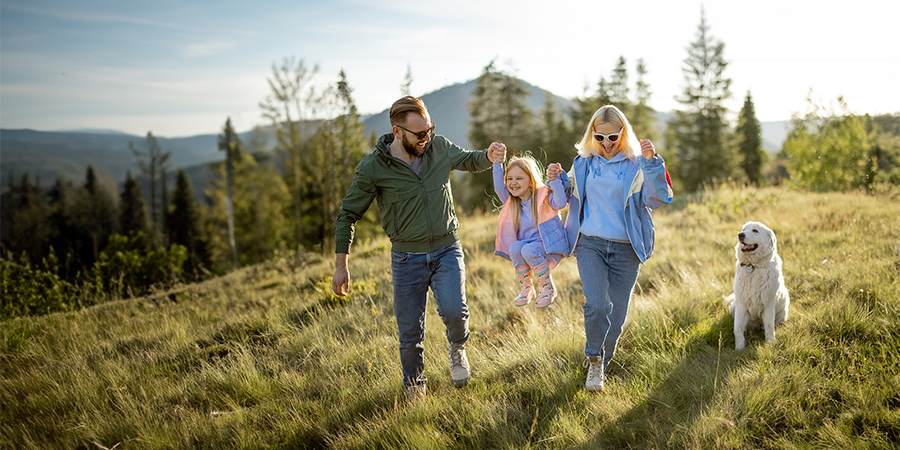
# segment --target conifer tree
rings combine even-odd
[[[157,240],[156,231],[160,225],[164,211],[160,208],[160,204],[157,199],[157,185],[160,178],[167,167],[171,152],[163,152],[156,137],[152,135],[152,132],[147,132],[147,151],[141,151],[136,148],[133,143],[129,142],[129,146],[132,152],[138,161],[138,165],[143,175],[149,181],[150,193],[150,200],[149,204],[151,224],[154,229],[150,232],[154,235],[152,238],[153,242]]]
[[[170,244],[178,244],[184,246],[188,252],[183,268],[185,273],[193,279],[199,279],[204,271],[208,270],[211,266],[207,240],[202,231],[200,214],[194,196],[190,181],[184,170],[179,169],[176,178],[176,185],[171,207],[167,220]]]
[[[663,143],[659,142],[656,130],[656,123],[655,110],[649,104],[651,93],[649,85],[645,80],[647,69],[643,59],[639,59],[636,66],[636,70],[637,78],[635,86],[635,99],[631,108],[630,114],[627,116],[633,128],[639,139],[648,139],[654,142],[658,148],[663,148]]]
[[[129,170],[127,171],[120,204],[120,226],[122,234],[126,236],[131,236],[139,234],[147,236],[148,232],[147,211],[145,200],[139,184],[132,176]]]
[[[755,108],[750,91],[748,90],[743,106],[740,112],[738,126],[736,132],[738,143],[738,149],[741,159],[741,167],[746,175],[749,182],[758,186],[762,180],[762,168],[766,161],[767,155],[762,147],[761,132],[761,127],[755,113]]]
[[[609,85],[609,102],[617,107],[625,113],[626,117],[630,117],[632,112],[631,103],[629,100],[629,94],[627,64],[625,57],[620,56],[612,73]]]
[[[403,83],[401,85],[401,96],[407,96],[411,95],[411,85],[413,81],[413,77],[410,64],[408,64],[407,69],[406,75],[405,75]]]
[[[111,235],[118,230],[118,213],[111,195],[104,189],[100,185],[92,166],[88,165],[85,183],[77,195],[72,216],[81,235],[87,239],[86,245],[82,247],[81,260],[85,265],[91,265],[98,258],[100,253],[106,245]]]
[[[724,73],[727,63],[724,57],[724,43],[713,38],[705,18],[705,14],[701,8],[701,18],[695,41],[689,46],[683,69],[685,86],[682,95],[675,98],[685,109],[675,111],[675,118],[670,122],[666,145],[676,151],[677,159],[674,176],[689,191],[695,191],[705,183],[732,176],[737,169],[733,148],[726,145],[727,129],[725,100],[729,98],[731,81]]]

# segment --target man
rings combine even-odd
[[[449,178],[451,170],[479,171],[488,169],[493,161],[505,159],[505,146],[495,142],[485,151],[469,151],[457,146],[444,137],[433,133],[435,127],[425,106],[421,99],[407,96],[395,101],[390,110],[391,133],[380,136],[374,152],[365,157],[358,165],[352,185],[343,200],[335,226],[336,266],[333,278],[333,292],[342,296],[348,293],[350,285],[348,262],[355,224],[367,210],[373,200],[377,199],[382,226],[392,243],[391,265],[396,319],[399,333],[399,346],[404,385],[410,402],[425,397],[424,352],[425,320],[427,296],[429,286],[437,302],[437,309],[446,327],[451,379],[457,388],[465,386],[471,376],[464,346],[469,336],[468,323],[469,314],[465,294],[465,269],[462,249],[457,232],[458,222],[453,205]]]

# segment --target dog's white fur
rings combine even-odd
[[[739,350],[745,347],[744,331],[749,327],[758,329],[761,325],[764,330],[767,342],[775,342],[774,328],[787,319],[789,307],[789,295],[784,283],[782,268],[782,260],[777,252],[777,242],[774,232],[764,224],[757,222],[747,222],[739,234],[735,252],[737,258],[733,293],[725,299],[734,320],[735,349]]]

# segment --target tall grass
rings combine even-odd
[[[584,391],[582,293],[575,260],[566,260],[553,272],[561,296],[548,310],[512,307],[516,280],[510,263],[493,255],[494,215],[465,218],[461,226],[466,257],[471,327],[468,356],[474,373],[469,386],[456,390],[449,379],[444,327],[430,302],[425,346],[429,396],[411,406],[402,391],[388,262],[389,244],[384,237],[357,245],[351,258],[352,295],[341,299],[329,293],[334,258],[305,255],[285,257],[212,280],[140,298],[99,305],[80,311],[0,322],[0,448],[678,448],[896,448],[900,443],[900,216],[897,198],[856,193],[808,194],[781,190],[723,187],[656,211],[657,246],[655,255],[641,272],[629,316],[604,392],[595,395]],[[733,285],[735,235],[747,220],[762,221],[776,231],[792,302],[789,320],[775,331],[779,342],[767,345],[761,332],[749,333],[747,349],[735,352],[731,318],[720,302]]]

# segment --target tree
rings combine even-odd
[[[552,94],[547,92],[541,109],[538,113],[535,129],[536,133],[535,139],[536,157],[545,163],[570,161],[574,158],[575,150],[574,145],[575,140],[571,139],[565,117],[557,107]]]
[[[639,59],[636,66],[636,70],[637,78],[635,86],[635,98],[628,118],[639,139],[648,139],[656,143],[656,147],[662,147],[662,143],[658,141],[656,130],[656,125],[655,110],[649,104],[651,93],[649,85],[645,80],[647,69],[643,59]]]
[[[129,141],[129,146],[132,152],[138,160],[138,165],[142,174],[146,177],[149,182],[150,192],[150,200],[149,204],[151,223],[154,229],[160,226],[161,217],[164,212],[159,209],[156,193],[157,184],[159,179],[167,168],[171,152],[163,152],[152,132],[147,132],[147,143],[148,149],[146,152],[136,149],[133,143]],[[154,235],[152,241],[157,242],[157,233],[155,230],[151,233]]]
[[[195,280],[200,278],[203,272],[209,270],[211,265],[207,238],[202,234],[201,220],[194,196],[190,181],[184,170],[178,170],[175,190],[170,211],[167,219],[169,238],[169,243],[184,246],[187,252],[187,257],[184,262],[183,268],[188,277]]]
[[[232,268],[237,268],[239,263],[234,233],[234,191],[233,168],[234,161],[240,157],[242,144],[239,137],[233,128],[229,117],[224,125],[223,132],[219,137],[218,143],[219,151],[226,151],[225,167],[226,173],[225,177],[226,189],[225,205],[227,217],[228,237],[228,241],[232,263]]]
[[[10,193],[13,206],[12,221],[12,239],[9,244],[13,254],[24,254],[32,264],[37,264],[47,255],[53,238],[54,232],[49,219],[52,213],[51,207],[47,202],[43,195],[39,180],[33,185],[27,173],[22,176],[19,186],[10,181],[11,187]]]
[[[100,253],[106,246],[111,235],[118,230],[118,215],[112,195],[101,187],[93,168],[90,164],[87,169],[85,183],[76,195],[75,207],[72,216],[80,235],[87,238],[87,245],[82,249],[81,260],[85,265],[90,265],[99,258]]]
[[[120,221],[120,227],[122,234],[128,237],[139,234],[146,236],[148,234],[147,211],[145,200],[139,184],[131,175],[130,171],[126,171],[126,178],[121,196]]]
[[[609,84],[609,103],[617,106],[628,117],[630,117],[632,110],[628,95],[629,91],[628,82],[627,63],[624,56],[620,56],[614,69]]]
[[[738,143],[738,149],[741,159],[741,167],[746,175],[749,182],[758,186],[762,179],[762,169],[765,164],[767,157],[762,145],[760,124],[755,115],[755,108],[750,91],[748,90],[743,106],[740,112],[738,126],[736,132]]]
[[[400,87],[401,87],[401,96],[407,96],[411,95],[411,85],[413,81],[413,76],[411,70],[411,65],[408,64],[407,69],[406,76],[405,74],[404,80]]]
[[[723,104],[730,96],[731,79],[724,76],[727,63],[724,58],[724,43],[716,40],[710,35],[703,10],[701,8],[701,18],[695,41],[691,43],[683,69],[685,86],[682,95],[675,99],[684,106],[684,110],[676,110],[674,119],[670,122],[666,145],[675,149],[677,156],[677,167],[674,174],[686,190],[695,191],[705,183],[732,176],[737,169],[732,148],[726,145],[727,125],[726,119],[727,109]]]
[[[491,60],[478,78],[468,106],[470,114],[468,137],[470,146],[478,149],[487,148],[493,141],[504,142],[511,154],[527,151],[532,137],[532,113],[527,103],[528,93],[523,82],[509,73],[497,70]],[[493,189],[490,177],[472,175],[471,189],[467,196],[466,203],[472,207],[486,207],[490,205],[489,198]]]
[[[307,175],[319,169],[310,165],[304,155],[303,146],[312,127],[304,120],[315,111],[318,102],[315,90],[311,85],[312,79],[318,71],[318,64],[309,70],[302,60],[297,61],[293,57],[285,59],[280,66],[273,65],[273,77],[268,79],[271,93],[260,105],[263,111],[263,116],[269,120],[273,127],[276,140],[276,151],[285,160],[285,169],[284,178],[291,192],[295,242],[299,243],[303,242],[303,204],[308,196],[307,187]]]
[[[815,191],[844,191],[861,187],[868,187],[866,168],[870,158],[871,141],[864,118],[851,113],[842,97],[837,98],[840,111],[814,104],[810,94],[808,101],[810,108],[803,118],[796,114],[792,119],[792,128],[783,144],[783,150],[791,159],[787,165],[791,183],[800,188]]]

